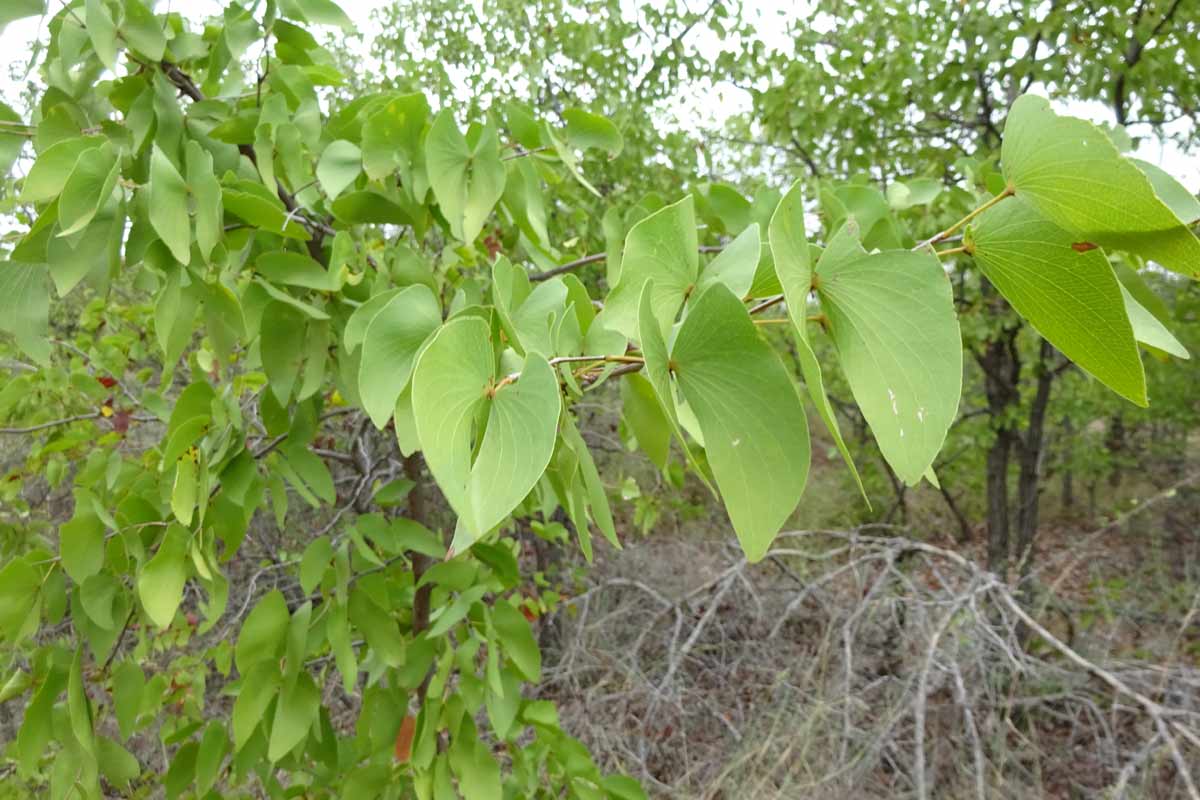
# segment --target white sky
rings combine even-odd
[[[751,98],[746,91],[727,83],[721,83],[699,92],[692,87],[677,98],[674,117],[695,133],[718,130],[731,116],[751,110]],[[798,13],[800,0],[743,0],[745,12],[756,28],[759,36],[769,48],[787,53],[792,49],[785,19]],[[1136,153],[1138,157],[1158,165],[1181,181],[1193,192],[1200,192],[1200,154],[1187,155],[1171,142],[1147,139],[1140,140]],[[17,54],[12,62],[27,63],[33,42],[46,37],[42,21],[35,17],[12,22],[0,36],[0,46],[4,53]],[[341,0],[340,5],[364,34],[364,62],[371,38],[370,11],[389,4],[391,0]],[[1112,111],[1103,102],[1058,104],[1060,111],[1101,123],[1112,123]],[[175,0],[156,4],[162,9],[172,4],[176,9],[186,6],[186,16],[200,19],[220,13],[225,4],[214,0]],[[15,108],[20,108],[21,83],[12,81],[6,69],[0,72],[0,98]],[[696,29],[686,41],[703,52],[717,52],[721,42],[705,30]],[[695,7],[706,0],[681,0]],[[631,9],[642,0],[624,0]],[[478,8],[484,0],[467,0]]]

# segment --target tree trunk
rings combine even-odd
[[[1023,578],[1028,574],[1033,562],[1032,549],[1036,537],[1039,520],[1040,490],[1040,473],[1044,439],[1045,419],[1052,388],[1057,372],[1051,363],[1055,350],[1049,342],[1043,340],[1040,347],[1036,391],[1031,406],[1025,435],[1019,442],[1019,468],[1018,491],[1016,555],[1021,566],[1020,573]]]
[[[1061,481],[1061,502],[1064,509],[1072,509],[1075,503],[1073,467],[1070,454],[1068,451],[1063,458]],[[1070,418],[1066,417],[1063,421],[1063,428],[1064,440],[1069,448],[1074,435],[1074,427]]]
[[[982,352],[975,356],[984,374],[988,409],[995,436],[987,456],[987,549],[989,570],[1003,577],[1006,573],[1009,561],[1010,532],[1008,474],[1011,452],[1019,437],[1008,420],[1010,407],[1019,402],[1019,387],[1021,364],[1016,345],[1021,323],[1016,322],[985,343]],[[986,283],[984,287],[985,296],[989,296],[991,309],[997,313],[1004,313],[1007,305]]]

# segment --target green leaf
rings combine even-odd
[[[190,530],[174,522],[168,529],[155,555],[142,569],[137,579],[137,591],[144,609],[152,622],[160,628],[167,628],[171,623],[180,604],[187,575],[186,562]]]
[[[509,659],[526,681],[537,683],[541,676],[541,654],[529,623],[522,614],[506,600],[498,600],[492,608],[492,620],[501,645]]]
[[[149,220],[152,227],[170,250],[173,257],[183,265],[190,262],[190,243],[191,239],[188,206],[188,189],[181,175],[155,143],[151,154],[149,200]]]
[[[206,728],[201,740],[196,763],[196,788],[197,796],[203,797],[214,785],[219,774],[221,764],[227,751],[229,744],[223,721],[212,721]]]
[[[86,0],[85,7],[85,26],[94,49],[101,62],[111,71],[115,73],[117,65],[117,30],[112,18],[103,0]]]
[[[506,177],[506,171],[500,157],[499,142],[495,128],[490,124],[481,129],[472,145],[459,131],[450,110],[443,110],[434,120],[426,138],[426,165],[431,186],[444,216],[449,223],[453,235],[461,241],[472,242],[477,237],[490,213],[503,194]]]
[[[266,279],[274,283],[301,287],[326,292],[336,291],[340,288],[338,276],[330,274],[322,265],[307,255],[285,251],[272,251],[260,255],[255,263],[255,269]]]
[[[281,202],[260,184],[256,184],[250,181],[240,181],[236,187],[222,187],[222,205],[225,210],[246,222],[264,231],[307,242],[312,236],[300,224],[290,217]]]
[[[0,571],[0,638],[14,643],[23,633],[27,619],[39,599],[39,590],[42,584],[42,576],[25,559],[16,558],[9,561]]]
[[[409,212],[392,200],[378,192],[369,190],[347,192],[332,203],[331,209],[335,217],[340,221],[350,224],[384,224],[411,225],[414,221]]]
[[[648,216],[637,223],[627,235],[619,280],[606,301],[605,314],[608,326],[632,339],[638,338],[638,317],[643,288],[652,280],[654,289],[651,299],[653,315],[662,331],[670,327],[686,296],[694,289],[698,273],[698,249],[693,197],[689,196]]]
[[[1129,322],[1132,327],[1134,338],[1140,343],[1183,359],[1190,359],[1190,354],[1184,346],[1164,324],[1149,311],[1122,285],[1120,288]]]
[[[84,580],[80,588],[80,601],[85,613],[91,621],[104,630],[114,630],[116,623],[113,617],[113,600],[122,589],[121,584],[110,574],[103,572],[92,575]]]
[[[1156,194],[1178,219],[1190,225],[1200,222],[1200,199],[1168,173],[1152,163],[1134,158],[1128,159],[1143,172],[1150,181]]]
[[[775,536],[797,506],[805,486],[810,460],[810,447],[806,416],[791,379],[777,355],[760,337],[743,303],[722,285],[715,285],[693,302],[677,336],[671,355],[680,391],[695,414],[704,437],[705,450],[741,546],[749,561],[759,561],[766,553]]]
[[[278,663],[271,661],[263,661],[243,677],[239,691],[234,703],[232,714],[232,727],[235,752],[240,751],[251,738],[262,720],[272,700],[276,698],[280,683],[280,675]]]
[[[163,23],[139,0],[124,0],[125,14],[119,29],[130,47],[144,56],[151,62],[160,62],[163,58],[166,46],[166,38],[163,32]]]
[[[1005,126],[1002,154],[1004,174],[1010,187],[1051,221],[1073,234],[1077,241],[1094,243],[1107,248],[1130,251],[1191,277],[1200,277],[1200,241],[1157,195],[1151,181],[1134,163],[1122,156],[1102,130],[1084,120],[1056,115],[1045,98],[1025,94],[1014,103]]]
[[[320,709],[321,693],[307,673],[301,673],[294,686],[281,693],[277,703],[268,746],[268,759],[273,762],[278,761],[307,737],[309,729],[318,716]]]
[[[368,328],[374,317],[390,301],[403,290],[399,289],[389,289],[374,295],[356,309],[350,316],[343,331],[343,343],[346,350],[352,352],[362,345]]]
[[[201,254],[206,261],[210,259],[213,249],[223,236],[223,209],[221,188],[213,170],[213,157],[194,140],[189,139],[186,146],[186,163],[187,181],[193,194],[195,209],[195,238]]]
[[[381,608],[359,584],[352,590],[349,597],[349,618],[366,639],[368,645],[378,659],[388,666],[397,667],[404,663],[406,648],[395,619]]]
[[[1123,299],[1121,287],[1102,249],[1076,250],[1074,236],[1048,220],[1029,205],[1019,200],[1001,203],[985,212],[963,242],[987,277],[1020,315],[1027,319],[1039,333],[1075,363],[1117,393],[1141,407],[1147,404],[1145,375]]]
[[[197,499],[198,479],[197,463],[190,456],[186,456],[176,461],[176,469],[171,498],[171,506],[173,514],[182,525],[190,525],[195,509]]]
[[[797,333],[801,339],[807,340],[808,296],[813,287],[813,269],[804,225],[803,188],[801,180],[796,180],[780,202],[769,223],[768,236],[772,252],[775,270],[785,297],[787,311]]]
[[[82,584],[89,577],[100,571],[104,557],[104,524],[94,513],[82,512],[59,528],[61,562],[65,572],[78,584]]]
[[[119,664],[113,673],[112,682],[113,708],[121,735],[125,740],[134,733],[142,702],[142,697],[146,684],[145,676],[138,664],[132,661],[126,661]]]
[[[500,766],[492,755],[489,748],[480,738],[472,721],[468,718],[463,720],[462,725],[452,740],[449,752],[450,765],[458,777],[458,791],[465,800],[502,800],[503,795]]]
[[[495,388],[494,358],[487,322],[474,316],[453,319],[438,331],[422,353],[413,374],[413,407],[418,435],[431,471],[461,521],[451,549],[459,553],[502,521],[533,489],[553,454],[561,398],[555,372],[541,355],[529,355],[517,380]],[[472,426],[481,411],[487,420],[476,459],[472,465]]]
[[[841,364],[855,398],[889,464],[905,482],[915,486],[932,463],[958,410],[962,377],[962,345],[950,285],[938,259],[928,252],[890,251],[871,254],[860,252],[834,257],[832,242],[817,265],[818,293]]]
[[[801,372],[808,393],[823,423],[830,434],[845,464],[850,471],[863,498],[870,509],[871,503],[850,451],[841,432],[839,423],[826,393],[821,365],[812,349],[810,342],[797,334],[795,338],[797,359],[801,368]]]
[[[579,109],[567,109],[562,115],[566,125],[565,135],[568,143],[573,147],[581,150],[598,149],[606,152],[610,159],[615,158],[623,149],[623,139],[616,126],[605,117]]]
[[[671,430],[650,382],[640,374],[632,373],[621,382],[624,420],[635,438],[639,447],[660,470],[665,469],[669,457]]]
[[[286,407],[290,401],[304,359],[304,334],[306,323],[302,314],[290,305],[279,302],[271,302],[265,308],[262,315],[260,348],[263,368],[267,375],[271,391],[282,406]]]
[[[136,757],[118,743],[106,737],[99,737],[96,742],[97,746],[96,756],[99,770],[108,782],[119,788],[127,788],[131,782],[137,779],[141,773],[141,766]]]
[[[302,591],[307,595],[312,593],[320,583],[333,558],[333,546],[327,536],[321,536],[311,541],[305,549],[301,561],[299,578]]]
[[[0,33],[10,23],[16,20],[28,17],[41,15],[45,13],[47,5],[46,0],[7,0],[0,7]]]
[[[59,224],[62,229],[58,235],[64,237],[77,232],[88,226],[99,210],[110,197],[115,186],[119,172],[119,163],[114,149],[107,144],[102,147],[86,150],[80,156],[63,189],[59,202]]]
[[[514,671],[506,668],[500,675],[502,694],[490,688],[485,697],[486,710],[493,729],[497,737],[502,741],[506,740],[513,729],[521,704],[520,679]],[[489,656],[494,650],[489,647]]]
[[[284,0],[280,4],[281,9],[285,15],[316,25],[324,25],[340,27],[347,34],[356,32],[353,23],[341,8],[331,0]]]
[[[82,665],[83,659],[83,649],[82,645],[77,648],[69,673],[67,703],[71,730],[82,749],[90,755],[95,755],[95,735],[93,724],[92,710],[83,683]]]
[[[682,431],[676,407],[676,396],[671,380],[670,354],[659,323],[655,316],[653,303],[654,289],[653,281],[648,281],[643,291],[640,302],[639,323],[642,352],[645,363],[643,372],[654,391],[673,433],[680,442],[690,462],[696,464],[696,458],[690,449]],[[715,490],[701,468],[697,467],[697,474],[706,487],[716,495]]]
[[[759,225],[755,223],[748,226],[731,242],[716,257],[701,273],[694,291],[698,295],[715,282],[723,284],[739,298],[747,296],[751,289],[756,271],[762,255],[762,246]]]
[[[829,431],[844,461],[850,470],[864,498],[866,493],[853,459],[841,433],[839,423],[826,395],[821,367],[808,341],[807,320],[809,309],[809,294],[812,288],[813,270],[804,222],[802,181],[797,180],[790,188],[777,207],[770,221],[768,233],[775,271],[785,297],[787,312],[792,321],[797,345],[797,356],[807,390],[823,423]],[[839,230],[830,245],[831,249],[857,231],[856,225],[848,224]]]
[[[237,639],[234,656],[236,666],[241,674],[248,675],[255,666],[261,663],[275,661],[281,655],[290,618],[286,602],[281,592],[273,590],[260,599],[243,623]]]
[[[22,185],[21,200],[28,203],[41,203],[52,199],[61,193],[81,156],[90,150],[98,148],[106,141],[103,137],[95,136],[69,138],[58,142],[48,148],[37,157]]]
[[[568,413],[561,426],[561,432],[564,442],[573,450],[579,461],[580,473],[583,479],[593,520],[601,532],[614,548],[621,549],[621,545],[617,536],[608,501],[605,487],[601,479],[592,455],[576,426],[572,417]]]
[[[438,300],[426,285],[412,285],[400,292],[378,310],[372,318],[364,336],[359,374],[359,392],[363,407],[377,428],[382,429],[391,417],[400,394],[409,382],[420,347],[441,324],[442,318]]]
[[[8,261],[0,261],[0,329],[13,335],[19,347],[39,364],[48,365],[50,361],[51,349],[47,336],[49,324],[49,296],[46,267],[41,264],[30,264]]]
[[[338,140],[329,144],[322,153],[316,169],[316,176],[327,196],[332,200],[337,198],[345,188],[354,182],[362,170],[362,153],[357,145],[345,140]]]
[[[20,129],[25,123],[19,114],[6,104],[0,102],[0,123],[10,123],[6,126],[0,124],[0,178],[7,178],[11,171],[12,167],[23,151],[27,138]],[[0,31],[4,27],[0,22]]]
[[[944,186],[938,181],[931,178],[914,178],[906,181],[895,181],[887,187],[887,199],[891,208],[897,210],[904,210],[915,206],[930,204],[941,192]]]

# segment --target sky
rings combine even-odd
[[[726,82],[696,92],[693,86],[676,99],[673,116],[694,134],[718,130],[731,116],[751,111],[751,97],[746,91]],[[744,11],[767,46],[786,53],[790,51],[786,19],[802,11],[807,0],[743,0]],[[1159,166],[1177,178],[1194,193],[1200,193],[1200,153],[1186,155],[1172,142],[1143,137],[1134,155]],[[0,52],[18,54],[12,61],[25,65],[35,41],[46,39],[43,21],[34,17],[12,22],[0,35]],[[364,68],[371,69],[368,55],[371,33],[370,15],[373,10],[389,4],[392,0],[341,0],[340,5],[365,36],[362,44]],[[1104,103],[1062,102],[1056,104],[1059,111],[1100,123],[1112,123],[1112,111]],[[219,14],[224,4],[215,0],[159,0],[158,7],[186,8],[186,17],[197,19]],[[7,68],[0,71],[0,98],[15,108],[20,108],[21,82],[11,79]],[[698,26],[685,41],[702,52],[716,52],[721,44],[710,32]],[[681,0],[698,9],[706,0]],[[478,8],[484,0],[466,0]],[[631,8],[643,0],[625,0]],[[660,5],[665,0],[651,0]]]

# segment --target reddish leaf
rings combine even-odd
[[[410,715],[406,715],[403,719],[395,741],[395,757],[398,763],[407,763],[411,756],[411,749],[415,731],[415,719]]]
[[[110,388],[114,387],[118,383],[115,379],[109,376],[104,376],[100,377],[95,378],[100,384],[106,388]]]

